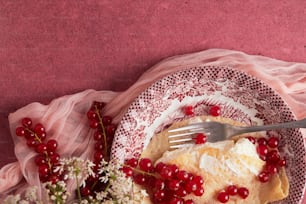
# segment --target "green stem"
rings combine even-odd
[[[81,202],[81,198],[82,200],[81,195],[79,183],[77,176],[77,174],[75,174],[76,181],[77,187],[77,193],[79,201]]]

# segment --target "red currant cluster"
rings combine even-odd
[[[254,144],[258,143],[257,144],[257,152],[261,159],[266,162],[266,163],[263,169],[258,176],[258,180],[263,183],[269,181],[269,180],[271,176],[279,171],[279,168],[286,166],[286,162],[285,158],[281,158],[278,148],[279,144],[279,140],[277,137],[273,136],[267,139],[263,137],[257,139],[257,141],[255,138],[248,136],[250,137],[246,137]]]
[[[220,106],[216,105],[213,105],[209,107],[208,111],[209,115],[214,116],[219,116],[221,114],[221,110]],[[183,110],[184,114],[188,116],[194,116],[194,107],[192,106],[184,106],[182,110]]]
[[[104,116],[102,115],[102,111],[106,103],[94,101],[90,109],[87,113],[87,116],[89,120],[89,124],[92,129],[95,129],[95,132],[93,136],[96,142],[95,146],[94,163],[98,164],[101,162],[102,158],[107,161],[109,160],[109,157],[111,146],[116,128],[116,127],[112,122],[112,117],[108,116]]]
[[[99,174],[98,170],[100,163],[103,159],[108,162],[109,160],[110,151],[115,132],[117,126],[112,123],[112,117],[108,116],[103,116],[102,113],[105,103],[101,102],[94,101],[92,105],[87,113],[87,116],[89,120],[89,126],[95,130],[93,136],[95,141],[96,141],[94,149],[95,149],[94,157],[94,161],[95,165],[94,171],[97,176],[95,177],[89,177],[86,182],[86,186],[81,188],[81,194],[85,197],[90,195],[94,195],[94,192],[98,192],[105,188],[106,185],[98,180]]]
[[[127,177],[133,177],[134,182],[146,188],[150,195],[152,202],[162,204],[162,203],[173,204],[192,204],[194,203],[191,199],[185,200],[184,197],[189,194],[193,194],[196,196],[202,196],[204,193],[204,189],[203,187],[204,181],[202,177],[179,169],[176,165],[172,164],[166,164],[162,162],[158,163],[154,166],[151,160],[147,158],[142,158],[138,161],[135,157],[127,160],[121,170],[126,174]]]
[[[20,137],[24,137],[26,140],[29,147],[34,149],[38,154],[35,159],[35,162],[38,166],[39,179],[43,182],[52,181],[50,182],[55,183],[60,180],[60,175],[59,175],[53,171],[55,167],[59,162],[60,156],[56,151],[58,145],[57,140],[51,139],[46,142],[44,142],[46,138],[47,134],[46,133],[45,128],[42,124],[38,123],[33,127],[31,119],[26,117],[21,120],[22,126],[16,128],[16,135]]]
[[[217,196],[217,200],[222,203],[225,203],[229,201],[230,197],[230,196],[234,196],[237,195],[243,199],[246,199],[248,197],[249,193],[248,189],[244,187],[238,187],[235,185],[229,185],[225,190],[221,190],[218,194]]]

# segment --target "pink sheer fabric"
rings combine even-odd
[[[15,127],[20,124],[20,119],[27,116],[32,118],[34,123],[40,122],[46,127],[48,139],[55,138],[59,143],[59,152],[62,157],[77,156],[84,159],[88,158],[92,158],[94,141],[93,141],[92,132],[89,128],[86,113],[94,100],[107,102],[105,114],[113,116],[115,124],[119,122],[129,105],[143,90],[157,80],[168,74],[195,66],[204,65],[227,66],[243,71],[260,79],[278,92],[291,108],[297,119],[306,118],[306,64],[291,62],[285,62],[261,56],[253,56],[237,51],[218,49],[211,49],[205,51],[169,58],[164,60],[147,71],[141,76],[137,82],[124,92],[120,93],[116,93],[111,91],[104,91],[86,90],[76,94],[64,96],[53,100],[49,105],[43,105],[39,103],[33,103],[26,106],[9,115],[9,120],[11,132],[15,145],[15,152],[18,162],[12,163],[5,166],[0,170],[0,202],[8,193],[15,192],[22,192],[25,187],[35,185],[40,186],[40,184],[35,164],[33,164],[33,160],[35,153],[25,145],[23,138],[19,138],[15,136]],[[69,183],[68,187],[71,190],[75,188],[74,183]],[[306,137],[306,132],[304,129],[302,134]],[[41,190],[38,195],[41,196]]]

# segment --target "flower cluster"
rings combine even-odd
[[[42,201],[38,201],[37,194],[37,188],[36,186],[32,186],[27,188],[23,196],[22,196],[19,194],[15,195],[11,195],[7,196],[5,200],[4,199],[4,204],[17,204],[15,203],[22,204],[33,204],[31,203],[38,204],[43,204],[43,202]]]
[[[85,185],[86,179],[90,176],[95,176],[93,169],[95,165],[89,160],[84,160],[75,157],[67,159],[61,159],[59,165],[56,170],[65,176],[64,181],[59,181],[53,185],[51,182],[44,183],[48,197],[43,200],[47,200],[51,203],[58,204],[72,203],[70,204],[114,204],[112,203],[121,204],[129,204],[140,203],[148,195],[145,190],[137,188],[134,184],[131,178],[127,178],[124,173],[120,170],[122,166],[118,163],[113,161],[107,162],[103,159],[99,166],[98,171],[100,176],[97,179],[106,184],[106,187],[102,188],[101,191],[95,193],[95,196],[82,197],[80,194],[80,188]],[[37,187],[29,187],[23,195],[18,194],[9,196],[5,199],[4,204],[11,204],[15,203],[26,204],[40,204],[45,203],[37,198]],[[72,180],[76,182],[78,194],[76,199],[72,198],[68,192],[65,181]]]

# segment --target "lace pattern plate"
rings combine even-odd
[[[274,123],[294,120],[295,118],[287,105],[278,94],[267,85],[255,78],[242,72],[226,67],[202,66],[204,67],[191,67],[183,71],[177,72],[167,76],[156,82],[139,95],[130,106],[121,121],[116,132],[111,153],[112,158],[116,159],[122,162],[127,158],[134,157],[138,157],[150,141],[153,135],[160,131],[167,126],[177,120],[181,120],[185,117],[181,109],[187,105],[194,105],[195,115],[207,115],[207,110],[210,105],[219,105],[222,110],[222,116],[230,118],[251,125],[269,124]],[[275,132],[272,131],[268,134],[278,134],[281,141],[281,152],[287,159],[288,165],[287,172],[289,176],[290,184],[290,189],[289,196],[284,200],[276,203],[290,203],[295,204],[300,202],[304,192],[305,184],[305,180],[306,164],[304,159],[306,154],[304,144],[303,137],[299,129],[288,129]]]

